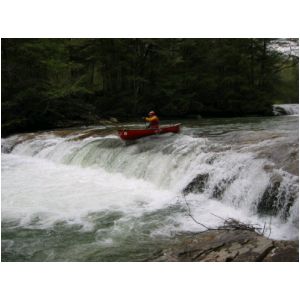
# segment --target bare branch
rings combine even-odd
[[[194,222],[200,225],[208,230],[244,230],[251,231],[255,232],[260,235],[263,235],[265,230],[265,223],[263,228],[262,228],[257,224],[247,224],[233,218],[229,218],[225,219],[219,216],[212,213],[209,213],[212,215],[218,218],[224,220],[223,225],[216,228],[211,228],[202,223],[195,219],[191,212],[191,210],[185,196],[184,195],[182,196],[185,202],[187,208],[188,216],[190,216]]]
[[[188,209],[188,214],[194,221],[195,222],[200,225],[207,229],[208,230],[212,229],[210,228],[196,220],[191,213],[190,207],[184,195],[183,197],[184,199],[187,207]]]

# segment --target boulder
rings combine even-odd
[[[186,195],[190,193],[201,193],[205,190],[204,189],[209,177],[209,174],[198,174],[182,191],[184,195]]]
[[[290,213],[289,211],[291,206],[293,205],[298,196],[298,191],[294,189],[289,189],[286,187],[282,186],[283,179],[281,175],[274,173],[270,179],[270,183],[264,192],[258,204],[257,209],[258,213],[264,215],[277,215],[279,214],[282,219],[285,220],[289,217]]]

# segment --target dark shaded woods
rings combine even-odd
[[[2,39],[2,135],[6,136],[12,133],[96,123],[101,118],[115,117],[126,120],[144,115],[151,109],[156,110],[161,117],[168,118],[201,117],[229,117],[255,115],[272,115],[272,103],[284,103],[298,102],[298,56],[279,50],[298,43],[298,39],[74,39]]]

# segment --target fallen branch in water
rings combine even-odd
[[[188,215],[192,218],[194,222],[200,225],[208,230],[212,230],[212,228],[210,228],[196,220],[191,213],[190,207],[184,195],[183,197],[184,199],[187,207],[188,209]]]
[[[261,229],[263,228],[256,226],[258,225],[247,224],[240,221],[232,218],[227,218],[229,219],[225,219],[223,226],[220,226],[219,229],[239,230],[243,230],[254,231],[260,234],[261,234]]]
[[[183,194],[183,198],[187,207],[188,216],[190,216],[194,222],[200,225],[208,230],[244,230],[256,232],[257,234],[262,235],[264,234],[266,226],[266,224],[265,223],[263,228],[261,227],[257,224],[247,224],[233,218],[226,218],[226,219],[212,213],[209,213],[212,215],[223,220],[223,225],[220,226],[216,228],[211,228],[202,223],[195,219],[196,218],[192,215],[190,207],[187,201],[185,196]],[[271,228],[270,226],[269,224],[269,228]]]

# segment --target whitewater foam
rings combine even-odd
[[[299,115],[299,104],[275,104],[277,105],[273,105],[273,111],[274,115]]]
[[[99,220],[92,217],[96,214],[103,214],[116,212],[120,214],[114,222],[114,232],[120,233],[129,228],[139,227],[145,222],[149,228],[149,235],[171,235],[177,231],[203,230],[186,213],[186,204],[182,199],[182,191],[197,175],[204,174],[208,179],[201,193],[187,195],[193,215],[202,222],[212,227],[218,226],[221,220],[210,213],[219,214],[222,218],[233,217],[245,222],[264,224],[268,217],[259,216],[257,209],[259,201],[270,184],[273,174],[279,171],[283,179],[280,188],[287,195],[291,188],[298,188],[296,177],[280,170],[266,171],[265,166],[271,163],[265,159],[258,159],[254,153],[240,145],[241,151],[220,144],[211,139],[184,134],[149,137],[127,145],[113,135],[78,139],[80,132],[63,137],[50,133],[44,133],[27,138],[16,136],[2,140],[4,152],[12,152],[2,155],[3,178],[2,183],[2,218],[4,222],[17,222],[18,226],[33,228],[48,228],[60,223],[72,225],[80,224],[83,230],[93,230]],[[296,199],[290,215],[285,222],[279,214],[273,217],[272,237],[280,238],[294,238],[298,235],[295,223],[297,216],[294,208],[298,203]],[[112,237],[109,234],[106,238],[109,244]],[[152,217],[157,225],[151,226]],[[160,215],[165,209],[169,213]],[[284,204],[279,210],[285,210]],[[147,219],[147,215],[152,213],[151,217]]]

